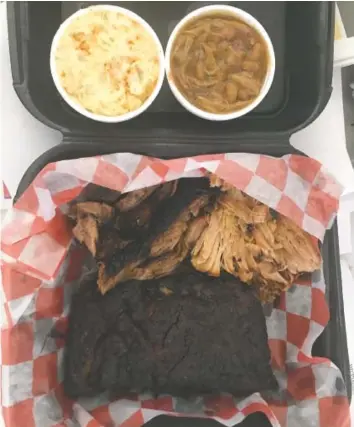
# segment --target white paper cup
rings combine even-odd
[[[217,4],[200,8],[185,16],[176,26],[171,34],[166,48],[165,57],[165,67],[167,75],[167,79],[172,92],[181,105],[195,115],[204,119],[215,121],[222,121],[231,120],[242,116],[253,110],[256,106],[260,104],[268,92],[272,84],[275,70],[275,58],[274,49],[270,37],[260,22],[248,13],[240,9],[230,6]],[[214,13],[226,13],[229,15],[233,15],[253,28],[261,35],[265,43],[268,53],[268,68],[263,85],[259,94],[252,103],[248,104],[245,108],[225,114],[218,114],[207,112],[195,106],[187,100],[174,83],[170,67],[171,53],[172,47],[179,32],[188,22],[204,15],[208,15]]]
[[[95,5],[78,11],[65,20],[58,29],[53,39],[50,52],[50,70],[55,85],[59,93],[69,106],[82,115],[97,121],[109,123],[115,123],[127,121],[143,113],[154,101],[161,89],[163,82],[165,73],[164,64],[164,52],[160,41],[157,35],[150,25],[142,18],[133,12],[122,7],[111,5]],[[93,10],[101,10],[110,11],[122,14],[139,23],[152,37],[156,45],[158,51],[160,67],[158,79],[155,88],[151,94],[141,106],[137,109],[118,116],[107,116],[93,113],[87,110],[80,104],[71,98],[62,86],[56,68],[55,53],[57,49],[59,41],[69,25],[73,21],[78,17],[87,13]]]

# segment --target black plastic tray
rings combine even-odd
[[[268,95],[258,108],[246,116],[229,122],[218,123],[201,120],[186,112],[176,101],[165,83],[160,95],[147,112],[135,119],[122,124],[104,124],[91,121],[76,113],[61,99],[54,86],[49,69],[49,52],[52,39],[61,22],[73,12],[95,2],[7,2],[10,53],[14,87],[24,106],[38,119],[47,125],[62,132],[64,143],[46,152],[31,165],[20,182],[15,200],[19,197],[46,164],[64,159],[84,157],[115,152],[132,152],[161,157],[182,157],[205,153],[228,152],[247,152],[281,156],[295,151],[289,144],[289,138],[292,133],[306,126],[320,114],[329,99],[332,88],[334,18],[335,2],[223,2],[244,9],[253,15],[264,25],[274,44],[276,59],[276,70],[274,82]],[[343,372],[348,393],[351,397],[351,386],[343,306],[337,230],[335,225],[327,234],[323,249],[327,294],[331,317],[330,322],[314,346],[313,354],[331,359]],[[188,12],[211,2],[115,2],[138,13],[154,27],[164,45],[175,23]],[[211,421],[167,419],[160,417],[148,423],[149,427],[174,426],[212,427],[217,424]],[[270,425],[262,414],[255,414],[248,417],[239,427],[264,427]]]
[[[312,355],[329,358],[342,372],[349,399],[351,400],[352,389],[344,313],[340,261],[337,226],[336,222],[326,235],[322,249],[327,301],[329,305],[330,319],[328,324],[315,343],[313,348]],[[20,183],[14,200],[16,201],[26,189],[41,170],[49,163],[63,160],[115,152],[115,148],[96,143],[85,145],[78,143],[58,145],[42,155],[32,164],[24,175]],[[215,427],[215,422],[204,420],[196,425],[194,419],[190,419],[190,423],[171,419],[167,421],[165,417],[158,418],[149,423],[149,427],[163,427],[167,425],[174,427],[198,427]],[[244,423],[239,424],[240,427],[265,427],[271,426],[263,414],[259,413],[246,418]],[[287,152],[286,147],[273,147],[271,154],[275,156],[281,156]],[[258,145],[258,152],[264,152],[264,147]],[[170,157],[165,153],[160,152],[161,157]],[[219,150],[225,152],[225,147],[221,145]],[[126,151],[126,147],[122,144],[121,151]],[[205,146],[205,152],[209,151],[211,147]],[[190,155],[195,154],[192,148]],[[168,146],[165,151],[168,152]]]
[[[195,117],[177,103],[165,82],[162,91],[149,110],[134,120],[118,124],[104,124],[90,120],[73,111],[62,99],[55,89],[49,70],[49,56],[51,41],[61,22],[75,11],[95,2],[8,2],[9,39],[12,70],[15,90],[26,108],[43,123],[62,132],[65,141],[103,140],[118,145],[125,138],[133,137],[142,144],[167,139],[182,144],[187,140],[202,148],[205,140],[225,139],[232,146],[236,146],[238,141],[261,135],[265,144],[278,138],[287,146],[290,134],[311,122],[322,111],[328,100],[331,92],[334,22],[334,2],[226,2],[248,11],[262,23],[270,35],[275,49],[276,67],[274,82],[266,98],[253,112],[239,119],[221,123],[209,122]],[[188,12],[211,2],[183,2],[179,1],[157,2],[150,1],[136,2],[114,2],[138,13],[153,26],[164,46],[175,24]],[[133,143],[130,151],[136,151]]]

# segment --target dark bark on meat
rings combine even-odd
[[[152,216],[154,212],[154,209],[151,202],[147,201],[149,202],[144,202],[133,209],[127,212],[122,213],[118,215],[115,219],[115,227],[119,232],[122,239],[128,240],[132,240],[138,238],[142,232],[146,231],[149,225]]]
[[[139,239],[148,229],[151,219],[155,212],[159,207],[160,202],[172,196],[176,190],[178,181],[172,181],[161,185],[134,191],[124,196],[117,204],[118,207],[120,202],[126,201],[126,203],[121,203],[125,210],[121,212],[117,212],[117,214],[104,224],[105,232],[111,229],[118,230],[119,234],[121,240],[127,241]],[[148,192],[144,192],[143,190],[149,190]]]
[[[78,203],[82,202],[91,201],[105,203],[110,204],[114,204],[118,199],[121,193],[117,191],[91,183],[89,183],[82,191],[79,196],[75,199],[74,203]]]
[[[131,210],[137,207],[141,203],[145,200],[155,191],[161,186],[156,185],[154,186],[148,187],[133,191],[122,196],[120,200],[116,203],[116,207],[118,208],[120,212],[126,212]]]
[[[84,244],[88,249],[94,257],[96,254],[97,245],[98,237],[98,226],[96,221],[93,216],[88,215],[83,217],[79,216],[76,224],[72,231],[74,236],[79,242]]]
[[[104,203],[90,202],[79,202],[70,210],[78,222],[74,229],[76,237],[89,248],[98,263],[98,286],[103,294],[113,288],[117,283],[132,279],[146,280],[171,274],[186,257],[191,249],[196,232],[199,236],[207,221],[198,222],[193,224],[193,220],[202,214],[209,204],[214,204],[218,189],[210,189],[207,178],[195,178],[169,182],[154,188],[150,188],[149,192],[138,190],[127,195],[119,201],[126,211],[121,212]],[[79,218],[84,214],[96,226],[94,231],[85,229],[85,222]]]
[[[165,232],[168,228],[178,217],[185,208],[205,191],[209,189],[208,179],[181,179],[174,197],[161,201],[155,214],[151,216],[151,220],[146,233],[142,233],[137,240],[127,245],[124,250],[115,252],[112,256],[105,261],[107,276],[114,276],[127,265],[132,262],[146,259],[149,255],[150,247],[153,242],[161,233]]]
[[[130,281],[119,286],[103,297],[98,291],[95,280],[80,287],[78,294],[74,295],[69,320],[69,326],[65,358],[65,372],[64,385],[66,393],[73,398],[92,395],[105,391],[115,394],[134,392],[168,393],[185,397],[197,394],[227,392],[237,396],[248,395],[254,392],[277,388],[277,384],[270,367],[270,354],[268,346],[265,320],[260,303],[249,288],[230,275],[215,279],[190,270],[188,274],[178,274],[162,279],[144,282]]]
[[[124,248],[130,241],[123,240],[118,230],[113,227],[109,224],[105,224],[100,227],[99,232],[99,238],[97,244],[96,260],[100,260],[105,259],[115,252]]]
[[[88,201],[86,202],[82,202],[72,205],[69,212],[69,216],[76,219],[81,216],[89,215],[95,218],[98,222],[102,223],[108,220],[114,213],[114,209],[109,205],[105,203]]]

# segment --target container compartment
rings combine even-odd
[[[215,123],[196,118],[181,107],[171,93],[166,81],[159,96],[149,110],[134,120],[119,124],[105,124],[91,121],[73,111],[61,98],[54,87],[49,68],[49,53],[52,39],[61,22],[80,8],[88,6],[96,2],[7,2],[11,63],[15,90],[26,108],[38,119],[47,125],[62,132],[65,144],[55,147],[42,155],[31,165],[20,182],[15,200],[22,194],[38,173],[46,164],[65,159],[84,157],[115,152],[132,152],[159,157],[180,157],[219,152],[246,152],[280,156],[294,152],[289,143],[289,138],[292,133],[306,126],[320,114],[331,94],[333,51],[334,17],[335,4],[331,2],[223,2],[248,11],[260,21],[268,32],[274,45],[276,60],[276,73],[272,88],[263,102],[252,112],[246,116],[229,122]],[[342,370],[349,397],[351,396],[351,385],[344,316],[337,231],[336,224],[327,233],[323,247],[324,269],[331,320],[314,345],[313,355],[328,357]],[[164,46],[175,24],[189,11],[213,2],[117,2],[113,3],[137,12],[153,26]],[[146,424],[150,427],[171,426],[215,427],[219,424],[210,420],[176,419],[162,416]],[[271,426],[263,414],[256,413],[248,417],[239,427],[265,427]]]
[[[144,141],[160,136],[173,135],[188,138],[198,133],[199,137],[194,139],[195,144],[204,144],[203,134],[221,137],[231,135],[237,140],[255,133],[262,136],[279,134],[288,136],[282,141],[288,145],[288,138],[291,133],[312,121],[322,110],[330,96],[332,71],[334,5],[328,2],[224,2],[245,10],[253,15],[264,25],[274,44],[276,59],[276,72],[272,88],[263,102],[249,115],[229,122],[215,123],[196,118],[180,106],[171,93],[166,81],[158,98],[146,113],[133,120],[118,124],[105,124],[94,122],[73,111],[61,98],[54,87],[49,68],[49,55],[52,38],[63,20],[80,8],[89,6],[95,2],[10,2],[8,9],[10,50],[15,89],[27,109],[40,120],[50,126],[59,130],[70,140],[86,137],[98,138],[105,136],[111,139],[133,135]],[[114,3],[138,13],[154,27],[164,46],[175,24],[186,14],[192,10],[212,2],[170,2],[118,2]]]
[[[326,327],[315,343],[312,350],[313,356],[325,357],[334,362],[342,372],[349,399],[351,399],[352,389],[345,323],[342,288],[338,235],[336,221],[332,228],[327,231],[324,242],[321,249],[323,258],[323,268],[326,286],[326,293],[330,314],[330,320]],[[16,201],[31,183],[39,172],[49,163],[69,159],[91,156],[101,154],[108,154],[114,152],[114,148],[95,143],[89,145],[77,143],[59,145],[46,152],[31,165],[24,175],[20,183],[14,200]],[[255,424],[240,424],[240,427],[262,427],[268,424],[261,424],[261,420],[264,418],[263,414],[255,414]],[[276,147],[270,152],[264,153],[276,156],[286,155],[285,147]],[[163,146],[157,155],[161,157],[172,157],[165,154],[171,149]],[[162,426],[165,417],[161,417],[156,425],[157,420],[151,420],[151,427],[155,427]],[[265,148],[254,142],[255,151],[263,153]],[[221,146],[220,152],[225,152],[225,147]],[[195,154],[193,146],[189,155]],[[208,422],[212,426],[212,421],[204,421],[206,427]],[[125,146],[122,146],[123,153]]]

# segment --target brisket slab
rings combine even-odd
[[[91,396],[107,390],[115,396],[129,392],[169,393],[178,396],[186,396],[227,392],[237,396],[244,396],[254,392],[276,388],[277,384],[271,369],[265,321],[261,305],[250,289],[232,276],[215,278],[189,271],[146,282],[132,281],[120,285],[106,295],[101,295],[97,289],[96,278],[90,282],[82,284],[72,302],[66,348],[64,385],[67,395],[73,398]]]

